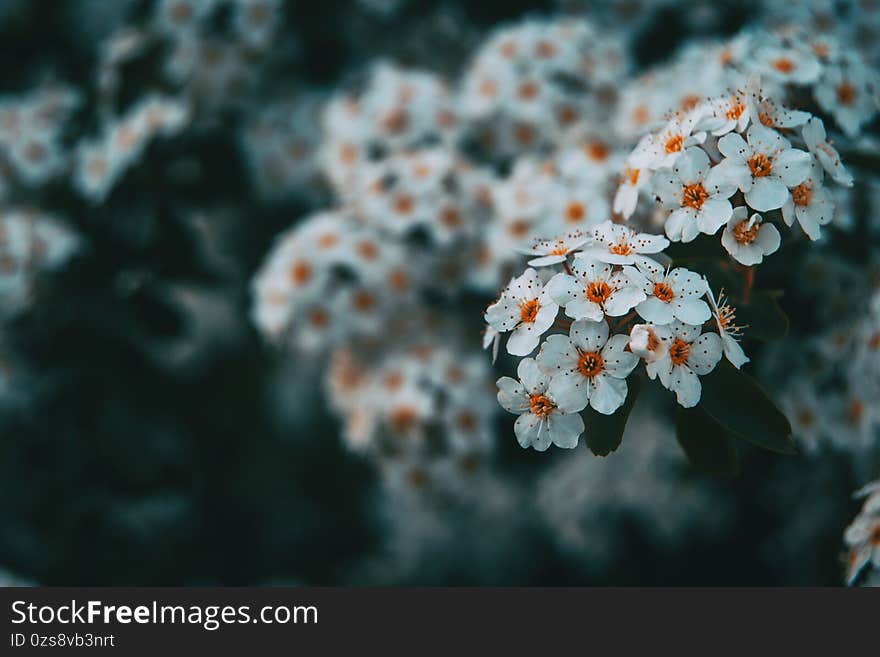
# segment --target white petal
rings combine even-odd
[[[685,408],[690,408],[696,406],[700,399],[701,395],[701,385],[698,376],[686,366],[677,366],[674,367],[669,380],[669,388],[675,392],[678,403]]]
[[[577,347],[583,351],[590,352],[595,352],[600,351],[607,341],[609,333],[608,325],[603,321],[596,322],[584,320],[578,320],[573,323],[570,329],[571,342]]]
[[[526,358],[520,361],[517,370],[517,374],[524,387],[529,394],[540,394],[546,391],[550,381],[550,377],[540,370],[535,360],[531,358]]]
[[[760,248],[764,255],[769,255],[777,251],[781,243],[781,237],[777,228],[773,224],[767,223],[763,223],[760,228],[754,244]]]
[[[576,447],[580,436],[584,430],[584,425],[582,417],[578,414],[567,414],[555,413],[550,417],[549,427],[550,439],[557,447],[570,449]]]
[[[745,194],[745,199],[749,206],[758,211],[762,212],[781,208],[789,196],[789,192],[786,186],[778,179],[769,176],[756,178],[753,181],[752,187]]]
[[[547,255],[528,260],[528,265],[535,267],[539,267],[552,265],[560,263],[566,260],[566,255]]]
[[[498,388],[497,398],[500,405],[506,410],[511,413],[520,414],[529,409],[529,402],[525,388],[520,382],[510,377],[501,377],[496,384]]]
[[[531,324],[522,324],[512,332],[507,342],[507,352],[516,356],[526,356],[532,353],[537,346],[540,339],[541,333],[533,330]]]
[[[549,335],[542,345],[536,359],[537,364],[541,370],[551,376],[561,371],[575,369],[580,355],[566,335]]]
[[[697,217],[697,226],[701,232],[710,235],[714,234],[730,219],[732,212],[732,207],[730,203],[727,199],[715,198],[710,198],[705,201]]]
[[[724,335],[722,338],[724,354],[730,363],[731,362],[738,370],[744,364],[750,361],[750,360],[745,354],[741,346],[734,338],[729,335]]]
[[[548,388],[548,393],[562,412],[570,413],[582,411],[588,404],[588,380],[579,373],[569,371],[560,373],[553,377]]]
[[[622,316],[626,314],[639,303],[646,299],[645,293],[637,287],[632,285],[629,285],[618,289],[609,296],[604,303],[605,311],[609,316],[616,317]]]
[[[709,160],[708,156],[702,148],[696,147],[686,148],[678,159],[673,169],[681,181],[685,185],[691,185],[697,183],[702,182],[709,170]]]
[[[652,296],[637,305],[636,309],[639,314],[644,320],[657,324],[669,324],[674,318],[673,308],[670,303],[666,303]]]
[[[742,137],[736,133],[730,133],[719,139],[717,146],[718,150],[727,158],[744,161],[751,151],[750,147]]]
[[[625,401],[627,393],[627,385],[625,380],[611,377],[600,374],[592,379],[590,383],[592,389],[589,396],[589,403],[592,408],[598,412],[607,415],[613,414]]]
[[[723,350],[722,341],[719,335],[715,333],[705,333],[692,343],[688,360],[688,366],[696,373],[700,375],[705,375],[712,371],[720,360],[723,354]]]
[[[514,427],[515,434],[520,445],[524,448],[532,447],[538,451],[545,451],[549,446],[551,441],[546,423],[532,413],[523,413],[516,421]]]
[[[601,353],[604,364],[604,371],[610,376],[616,378],[626,378],[638,364],[638,356],[626,349],[629,342],[629,336],[622,334],[618,334],[611,337],[606,344]]]
[[[674,300],[672,304],[675,317],[683,323],[696,326],[700,325],[711,318],[711,311],[705,301],[692,297],[686,297]]]
[[[795,149],[789,149],[779,154],[773,161],[773,173],[780,178],[785,185],[789,187],[793,187],[803,182],[809,176],[812,162],[812,158],[807,152]]]

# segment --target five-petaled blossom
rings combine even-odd
[[[556,401],[547,391],[552,379],[541,370],[533,358],[524,358],[517,368],[518,381],[510,377],[502,377],[497,382],[499,403],[506,410],[519,416],[514,426],[515,434],[520,445],[525,448],[532,446],[536,451],[545,451],[551,443],[564,448],[574,448],[584,430],[583,418],[577,413],[568,413],[559,408]]]
[[[668,347],[665,354],[656,360],[646,365],[646,370],[650,378],[658,378],[663,386],[675,393],[678,403],[685,408],[693,407],[699,402],[702,390],[699,376],[706,375],[714,369],[723,354],[722,341],[718,334],[713,332],[701,334],[701,327],[688,325],[678,321],[674,321],[667,326],[657,326],[654,331],[668,339]]]
[[[789,189],[802,183],[809,174],[811,158],[808,152],[792,148],[790,143],[773,129],[754,124],[748,129],[746,142],[738,133],[729,133],[718,141],[718,150],[726,157],[717,167],[721,178],[737,186],[745,195],[746,203],[755,210],[763,212],[781,208],[790,196]]]
[[[538,240],[528,247],[521,250],[522,254],[538,256],[528,261],[529,266],[539,267],[557,264],[565,261],[570,253],[582,246],[590,240],[590,236],[580,231],[575,231],[558,238]]]
[[[711,168],[709,158],[703,149],[694,147],[685,150],[670,172],[659,172],[655,178],[655,188],[664,207],[673,210],[665,222],[665,234],[673,241],[691,242],[700,233],[713,234],[729,220],[732,209],[729,199],[736,191],[737,187],[719,167]]]
[[[551,335],[545,341],[537,358],[537,365],[552,378],[548,391],[561,409],[570,412],[582,411],[588,405],[601,414],[613,414],[624,402],[627,395],[627,385],[625,380],[638,363],[638,356],[626,350],[628,336],[624,334],[610,336],[607,322],[580,320],[573,323],[568,337],[561,335]]]
[[[593,243],[583,249],[583,253],[592,258],[601,262],[618,265],[636,264],[646,259],[642,255],[659,253],[669,245],[669,241],[661,236],[644,233],[637,233],[627,226],[615,224],[608,220],[594,229]]]
[[[613,271],[612,265],[594,260],[583,253],[577,253],[574,258],[571,267],[572,274],[558,273],[548,282],[547,287],[552,299],[565,310],[565,314],[574,320],[585,319],[600,321],[606,316],[618,317],[624,315],[646,298],[645,294],[630,278],[625,271]]]
[[[507,343],[507,350],[511,355],[525,356],[531,353],[537,346],[541,335],[549,329],[556,318],[558,307],[541,281],[536,270],[529,268],[520,277],[513,279],[501,295],[500,299],[487,308],[484,318],[490,327],[500,332],[513,331]]]
[[[705,293],[705,285],[701,276],[684,268],[678,268],[668,271],[655,262],[646,259],[635,269],[631,268],[627,271],[631,279],[639,284],[647,298],[636,306],[636,311],[644,319],[655,324],[668,324],[676,319],[691,325],[700,325],[711,317],[710,309],[702,297]]]
[[[765,256],[774,253],[779,247],[781,243],[781,237],[776,227],[771,223],[763,221],[762,216],[754,212],[749,218],[747,208],[739,205],[734,211],[723,232],[721,240],[722,244],[729,254],[738,262],[744,265],[749,266],[760,264]]]

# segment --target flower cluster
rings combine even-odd
[[[547,267],[561,264],[564,270],[550,277],[531,267],[512,281],[484,314],[489,330],[499,339],[503,333],[510,333],[505,349],[515,356],[528,356],[536,350],[544,333],[554,328],[567,331],[548,335],[535,358],[523,358],[518,367],[519,382],[506,376],[498,381],[498,401],[505,409],[520,416],[514,427],[521,446],[544,450],[551,445],[574,448],[585,428],[580,412],[589,407],[600,414],[611,415],[625,403],[628,391],[626,380],[641,361],[648,375],[676,394],[677,401],[686,408],[696,405],[700,398],[700,376],[712,371],[724,353],[739,367],[744,359],[727,321],[730,309],[716,306],[705,278],[683,267],[667,268],[648,256],[659,254],[669,243],[664,237],[640,233],[609,221],[597,227],[589,236],[578,234],[558,240],[538,242],[534,250],[542,255],[529,262],[543,273]],[[702,331],[714,316],[711,331]],[[568,319],[558,319],[560,308]],[[731,346],[725,349],[724,334]]]
[[[401,494],[459,496],[484,468],[493,448],[492,420],[495,413],[489,368],[478,351],[464,354],[455,345],[438,345],[425,343],[381,354],[376,362],[365,362],[345,348],[333,352],[327,384],[331,406],[343,417],[345,439],[351,449],[377,459],[389,485]]]

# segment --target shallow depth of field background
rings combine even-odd
[[[418,511],[395,511],[395,496],[380,485],[376,464],[344,447],[338,419],[327,407],[322,382],[327,358],[297,356],[262,339],[250,320],[250,281],[276,236],[323,202],[303,194],[268,200],[256,192],[239,141],[244,120],[282,86],[331,92],[354,78],[373,59],[382,58],[456,77],[489,31],[504,23],[559,13],[555,3],[506,2],[400,1],[387,13],[372,7],[386,2],[285,2],[272,64],[232,107],[173,137],[152,143],[102,204],[91,204],[59,181],[18,195],[18,203],[50,208],[81,236],[85,245],[64,267],[38,277],[31,306],[3,321],[0,338],[6,377],[0,402],[0,569],[27,581],[56,585],[433,584],[689,584],[841,584],[844,530],[860,506],[851,493],[864,483],[849,457],[830,450],[808,459],[744,449],[742,475],[731,480],[695,473],[679,452],[672,431],[642,435],[638,421],[632,424],[619,453],[600,460],[583,448],[536,453],[516,445],[510,415],[497,415],[493,470],[504,477],[502,510],[488,522],[470,505],[432,511],[430,529],[417,533]],[[67,125],[71,133],[91,133],[101,120],[90,104],[99,43],[121,25],[149,22],[153,3],[140,0],[42,3],[0,0],[0,96],[23,94],[41,80],[55,79],[88,91]],[[639,68],[662,61],[699,32],[679,15],[713,8],[704,31],[717,37],[733,34],[757,13],[755,2],[644,4],[633,54]],[[554,469],[570,478],[583,468],[582,514],[550,513],[528,493]],[[148,52],[126,66],[119,97],[130,100],[157,86],[151,75],[158,52]],[[491,298],[474,298],[459,330],[479,348],[481,311]],[[794,326],[811,318],[810,310],[795,302],[785,307]],[[659,442],[663,456],[640,457],[640,440]]]

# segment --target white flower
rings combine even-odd
[[[848,58],[840,64],[826,66],[821,80],[814,86],[814,96],[820,107],[831,115],[847,136],[854,137],[860,132],[862,125],[868,122],[878,112],[872,93],[872,85],[877,86],[876,79],[872,80],[872,72],[855,56]]]
[[[590,240],[589,236],[580,231],[574,231],[564,236],[553,239],[546,239],[538,240],[531,246],[521,250],[523,254],[541,256],[529,260],[528,264],[535,267],[547,266],[564,262],[570,253]]]
[[[631,329],[629,341],[630,352],[643,359],[648,363],[656,361],[665,355],[668,348],[669,339],[671,334],[665,326],[658,329],[654,324],[636,324]]]
[[[565,314],[572,319],[589,319],[595,321],[603,320],[605,316],[623,316],[635,306],[646,298],[641,289],[635,285],[623,271],[614,271],[611,265],[597,261],[579,252],[574,258],[571,268],[572,274],[561,273],[554,276],[548,283],[547,287],[552,299],[565,309]]]
[[[659,377],[661,384],[668,389],[675,392],[678,403],[685,408],[693,407],[699,402],[701,395],[701,385],[698,377],[710,373],[722,357],[722,341],[718,334],[714,333],[701,334],[701,327],[688,325],[675,320],[667,327],[655,327],[658,334],[668,332],[668,348],[665,354],[657,360],[646,365],[647,374],[652,378]]]
[[[764,256],[774,253],[780,246],[781,238],[777,229],[772,223],[763,223],[760,215],[755,213],[748,217],[748,209],[744,206],[738,206],[734,211],[722,234],[721,243],[730,255],[741,264],[748,266],[756,265],[762,262]]]
[[[637,269],[630,269],[628,273],[633,281],[638,283],[647,296],[646,300],[636,305],[636,310],[646,321],[661,325],[668,324],[676,319],[691,325],[700,325],[711,317],[709,306],[701,298],[705,293],[705,285],[701,276],[684,268],[678,268],[668,271],[655,262],[645,259]]]
[[[826,133],[822,119],[813,116],[802,128],[802,135],[808,149],[834,181],[850,188],[853,184],[853,178],[842,164],[839,154],[826,139]]]
[[[832,220],[834,213],[834,202],[833,197],[829,190],[822,185],[823,173],[817,163],[813,160],[808,177],[801,183],[790,190],[790,196],[782,208],[782,215],[786,225],[791,226],[796,218],[801,227],[811,240],[817,240],[821,234],[821,226],[826,225]]]
[[[750,119],[750,113],[749,108],[750,96],[741,90],[718,98],[710,99],[708,103],[709,114],[703,117],[696,128],[709,131],[713,136],[721,136],[732,131],[743,132],[746,128]]]
[[[615,224],[608,220],[594,229],[593,244],[584,248],[582,252],[593,259],[603,262],[620,265],[635,264],[643,259],[640,255],[659,253],[669,245],[669,241],[661,236],[642,233],[637,233],[627,226]]]
[[[813,82],[819,77],[821,70],[821,65],[813,53],[808,50],[797,50],[790,48],[782,48],[770,46],[762,49],[757,53],[756,58],[759,67],[768,77],[782,83],[791,83],[799,85],[805,85]]]
[[[670,172],[658,172],[654,179],[658,196],[666,209],[674,209],[666,220],[665,231],[670,240],[688,242],[696,238],[699,233],[714,234],[731,216],[732,208],[728,199],[738,189],[718,166],[710,170],[709,157],[702,148],[693,147],[685,150]]]
[[[735,308],[727,303],[722,290],[718,298],[717,303],[707,280],[706,282],[707,294],[713,316],[721,338],[723,351],[727,359],[738,369],[744,364],[750,361],[740,346],[739,341],[742,335],[742,327],[735,325]]]
[[[642,138],[632,153],[629,159],[633,166],[640,168],[656,169],[667,168],[673,165],[686,147],[703,143],[706,137],[705,132],[695,131],[697,124],[702,118],[706,110],[702,105],[692,110],[674,117],[667,122],[659,132],[649,134]]]
[[[517,372],[520,382],[507,376],[497,380],[499,404],[506,410],[520,416],[513,427],[519,443],[524,448],[532,447],[538,451],[545,451],[551,443],[564,448],[574,448],[584,430],[583,418],[577,413],[570,414],[562,412],[547,391],[551,379],[539,369],[534,359],[526,358],[520,362]]]
[[[761,212],[781,208],[789,197],[789,188],[797,186],[804,181],[809,173],[811,158],[807,152],[791,148],[790,143],[775,131],[760,125],[752,125],[748,130],[748,144],[738,133],[729,133],[719,140],[718,149],[726,157],[717,167],[726,180],[736,185],[745,195],[745,199],[749,206]]]
[[[541,335],[554,323],[558,310],[558,305],[551,299],[538,274],[534,269],[529,268],[519,277],[512,280],[497,302],[489,306],[485,314],[485,321],[494,329],[501,332],[513,331],[507,343],[507,352],[519,356],[525,356],[531,353],[537,346]]]
[[[551,334],[545,341],[537,357],[537,363],[541,370],[553,377],[547,391],[561,409],[567,412],[579,412],[589,404],[594,410],[607,415],[614,413],[625,401],[627,393],[626,378],[638,363],[638,357],[627,350],[628,336],[620,334],[609,337],[609,326],[603,321],[578,320],[571,325],[569,337]]]

